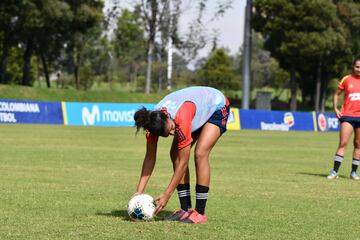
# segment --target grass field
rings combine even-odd
[[[154,93],[148,94],[131,92],[123,89],[116,89],[112,90],[99,88],[99,89],[86,91],[81,90],[67,89],[59,89],[54,87],[49,89],[45,88],[35,87],[27,87],[16,85],[6,85],[0,84],[0,93],[1,99],[33,100],[54,101],[81,102],[132,102],[155,103],[161,100],[164,95],[166,95],[166,92],[160,93],[162,94]]]
[[[177,195],[173,195],[166,208],[155,222],[131,222],[127,216],[126,205],[136,188],[146,144],[141,133],[135,136],[133,128],[95,128],[37,125],[0,125],[0,239],[267,239],[360,239],[359,228],[359,213],[360,183],[349,179],[351,148],[348,152],[340,173],[340,179],[336,181],[328,181],[325,177],[331,168],[333,155],[337,144],[337,133],[240,131],[228,131],[213,150],[211,159],[212,171],[212,179],[207,207],[208,223],[201,225],[187,225],[175,222],[164,221],[162,218],[178,207]],[[160,139],[157,165],[146,192],[157,197],[166,187],[172,174],[168,151],[171,139]],[[194,165],[191,159],[192,193],[194,188]]]

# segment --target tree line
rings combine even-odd
[[[5,0],[0,2],[0,84],[6,84],[11,83],[32,86],[35,80],[43,77],[46,81],[47,87],[51,87],[51,76],[58,78],[56,83],[58,87],[73,87],[77,89],[88,89],[96,82],[116,83],[118,82],[135,85],[135,90],[143,88],[146,94],[155,89],[161,90],[166,87],[171,87],[171,82],[166,82],[166,62],[167,50],[170,40],[176,52],[173,57],[174,61],[174,78],[183,78],[191,72],[187,67],[189,61],[196,56],[199,50],[204,47],[209,39],[205,29],[206,24],[222,16],[232,4],[231,0],[218,1],[216,8],[212,13],[211,18],[204,22],[203,14],[207,11],[208,0],[189,1],[173,0],[148,0],[134,1],[130,9],[114,7],[103,13],[105,1],[95,0]],[[190,28],[186,35],[180,36],[179,29],[179,17],[187,10],[192,8],[196,10],[196,17],[193,22],[189,24]],[[158,79],[157,83],[151,80]]]
[[[111,87],[118,84],[130,91],[142,91],[146,93],[190,85],[210,85],[237,94],[241,88],[242,49],[232,56],[226,48],[219,45],[218,31],[206,28],[210,22],[216,21],[225,15],[234,4],[233,0],[217,0],[215,10],[209,11],[210,0],[134,0],[128,8],[118,5],[104,11],[104,1],[96,0],[4,0],[0,2],[0,84],[17,84],[32,86],[42,78],[48,87],[71,88],[88,90],[94,86],[105,85]],[[300,108],[324,109],[326,100],[331,93],[338,79],[351,70],[351,59],[360,52],[360,2],[353,0],[253,0],[253,10],[252,23],[253,31],[251,83],[252,89],[270,88],[275,91],[274,99],[288,88],[290,92],[289,105],[293,110]],[[180,19],[189,11],[195,12],[194,19],[190,20],[185,33],[180,31]],[[172,76],[168,76],[168,57],[170,45],[174,51],[172,57]],[[211,46],[207,56],[199,58],[199,51],[207,46]],[[244,27],[234,24],[234,31],[240,31]]]
[[[345,0],[286,0],[254,0],[253,28],[264,36],[264,49],[268,50],[271,54],[279,63],[281,68],[285,70],[289,73],[290,77],[288,86],[291,92],[290,108],[293,110],[297,109],[297,92],[299,88],[302,96],[302,104],[312,106],[316,111],[324,110],[326,96],[334,90],[334,86],[330,86],[331,80],[340,78],[351,71],[351,62],[360,52],[360,5],[359,1]]]

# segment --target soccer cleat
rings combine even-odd
[[[338,173],[335,171],[333,169],[327,177],[327,179],[334,180],[332,179],[337,179],[338,177]]]
[[[180,221],[186,218],[190,215],[190,212],[186,211],[182,209],[180,209],[176,211],[171,215],[166,218],[166,219],[170,221]]]
[[[180,222],[194,224],[202,224],[207,222],[207,218],[205,214],[203,215],[199,213],[195,210],[192,210],[192,211],[188,217],[180,221]]]
[[[350,178],[354,180],[359,180],[360,178],[357,174],[357,173],[358,172],[352,171],[350,175]]]

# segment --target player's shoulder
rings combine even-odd
[[[188,122],[190,118],[190,120],[195,116],[196,110],[196,104],[190,101],[187,101],[183,103],[176,114],[175,118],[175,122],[180,123],[178,122],[182,122],[187,124],[191,124],[191,122]],[[185,122],[184,121],[185,119]]]
[[[348,74],[346,75],[341,78],[341,81],[351,78],[352,75],[350,74]]]
[[[348,75],[343,76],[340,81],[339,84],[343,84],[350,79],[351,79],[351,74],[346,74]]]

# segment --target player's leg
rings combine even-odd
[[[352,168],[350,176],[351,179],[355,180],[359,180],[360,178],[357,173],[358,165],[359,167],[360,153],[360,126],[355,125],[355,134],[353,143],[354,143],[353,157],[352,164]]]
[[[190,185],[190,177],[189,168],[187,168],[185,173],[183,177],[180,181],[177,187],[178,196],[181,208],[168,217],[168,220],[170,220],[174,221],[181,220],[189,216],[189,212],[191,211],[192,206],[191,202]],[[174,137],[170,151],[170,157],[172,161],[173,167],[174,171],[179,163],[178,154],[177,141],[176,137]]]
[[[336,154],[343,156],[344,156],[349,140],[354,130],[352,129],[354,129],[352,124],[348,122],[342,122],[340,127],[339,140],[339,144],[337,149]]]
[[[218,140],[221,134],[218,126],[211,123],[206,123],[202,129],[195,148],[195,161],[197,182],[196,187],[196,205],[195,209],[187,219],[183,220],[183,222],[192,223],[203,223],[207,221],[205,214],[205,210],[206,204],[208,197],[209,186],[210,180],[210,172],[209,155],[212,149]]]
[[[208,120],[202,128],[195,148],[195,162],[197,179],[196,192],[196,205],[195,209],[188,218],[183,220],[182,222],[193,223],[199,224],[200,223],[204,223],[208,220],[205,214],[206,201],[207,203],[210,180],[210,171],[209,156],[212,149],[217,142],[220,137],[226,130],[226,125],[230,110],[228,98],[225,98],[226,102],[224,106],[220,109],[214,112],[214,113]]]
[[[330,179],[334,179],[338,178],[338,171],[340,167],[343,160],[346,149],[347,146],[350,138],[353,132],[353,126],[351,123],[347,122],[343,121],[340,126],[339,139],[339,143],[334,159],[334,164],[333,169],[330,174],[327,178]]]
[[[197,179],[197,184],[205,186],[209,186],[210,180],[210,171],[209,156],[212,149],[214,147],[220,136],[220,131],[219,127],[211,123],[206,123],[202,130],[195,148],[195,162]]]

